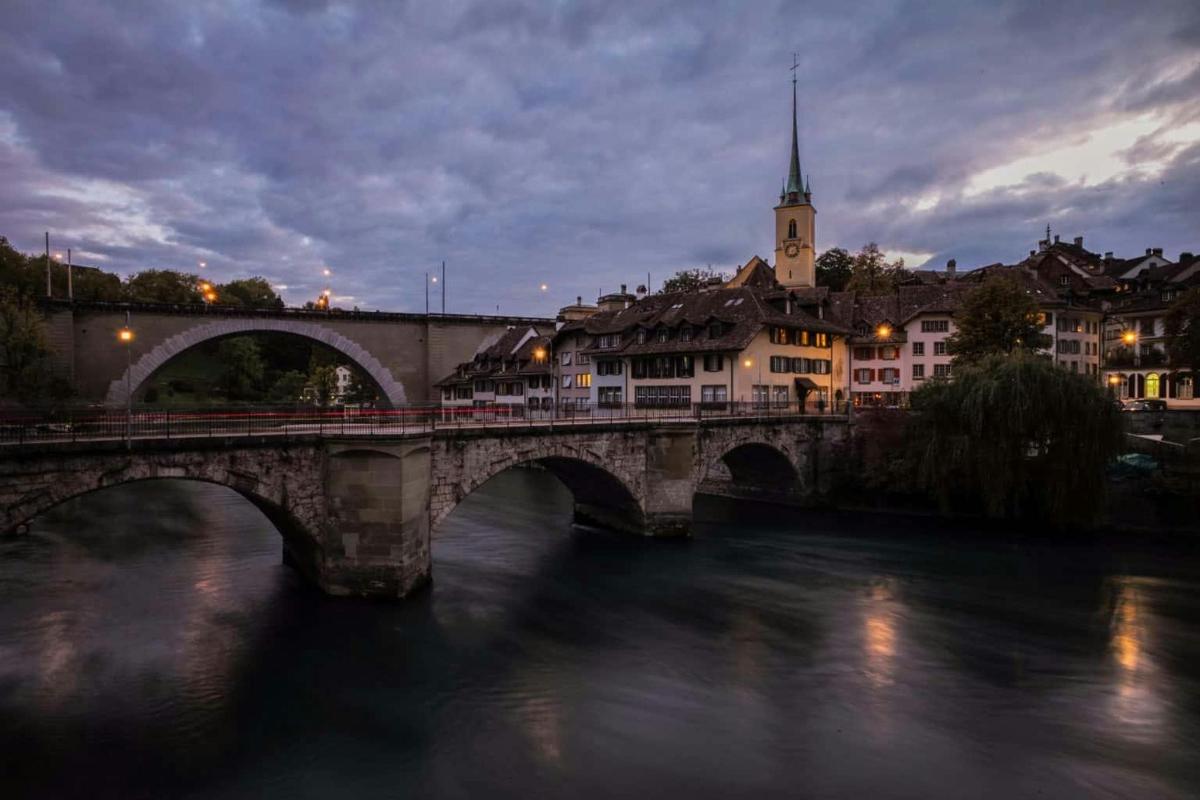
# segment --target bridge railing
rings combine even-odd
[[[0,445],[28,445],[93,441],[148,440],[258,436],[292,437],[381,436],[425,433],[445,429],[480,429],[526,427],[572,427],[620,422],[658,422],[712,420],[731,418],[843,417],[845,408],[810,405],[804,409],[793,403],[726,402],[673,405],[606,404],[575,403],[543,406],[498,403],[464,406],[414,405],[390,409],[256,406],[200,409],[171,409],[136,407],[129,411],[90,407],[70,407],[0,412]]]

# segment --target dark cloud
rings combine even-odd
[[[785,169],[790,128],[787,66],[794,50],[800,58],[803,163],[817,191],[819,245],[854,248],[871,239],[892,250],[957,258],[962,265],[1017,259],[1046,225],[1116,251],[1195,249],[1199,177],[1195,148],[1169,135],[1172,128],[1200,118],[1200,8],[1194,3],[927,3],[795,4],[494,0],[418,3],[270,0],[259,5],[15,1],[6,3],[0,57],[0,232],[30,251],[49,228],[59,241],[123,271],[161,265],[192,269],[202,259],[216,278],[253,272],[287,285],[296,303],[319,291],[321,266],[333,267],[335,292],[365,307],[422,308],[424,273],[445,258],[450,266],[451,310],[549,311],[542,281],[557,302],[707,263],[726,270],[755,253],[772,256],[772,207]],[[1087,182],[1043,164],[1007,186],[972,186],[973,176],[1140,114],[1162,122],[1117,147],[1129,170]]]

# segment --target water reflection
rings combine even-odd
[[[1142,543],[1095,549],[1020,546],[919,529],[881,532],[877,519],[815,515],[755,517],[740,505],[688,542],[656,542],[571,529],[571,498],[547,474],[513,471],[462,504],[434,543],[434,589],[404,605],[332,601],[308,591],[280,563],[280,537],[249,503],[220,488],[164,485],[94,500],[38,522],[27,539],[0,541],[0,790],[8,797],[286,797],[411,795],[424,797],[757,796],[926,797],[1189,797],[1200,793],[1200,769],[1191,747],[1200,730],[1200,567],[1174,552],[1156,554]]]
[[[1145,606],[1144,592],[1150,587],[1143,582],[1127,576],[1113,578],[1116,597],[1110,623],[1112,656],[1116,666],[1116,691],[1111,702],[1113,716],[1118,724],[1118,730],[1125,738],[1152,744],[1162,738],[1165,719],[1164,704],[1157,691],[1158,671],[1148,648],[1153,621],[1151,610]]]

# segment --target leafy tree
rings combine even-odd
[[[853,258],[844,248],[831,248],[820,255],[815,262],[817,286],[826,286],[832,291],[841,291],[845,289],[851,278],[853,271]]]
[[[1018,350],[1008,356],[994,354],[957,368],[954,382],[930,382],[913,392],[910,445],[916,457],[919,485],[935,494],[945,507],[956,500],[968,507],[982,506],[990,516],[1046,519],[1060,526],[1095,522],[1102,505],[1105,469],[1119,451],[1123,422],[1110,397],[1088,377],[1058,368],[1049,361]]]
[[[295,403],[299,401],[302,395],[307,379],[306,375],[302,372],[294,370],[290,370],[280,374],[272,384],[268,394],[270,400],[283,403]]]
[[[681,292],[692,292],[697,291],[707,285],[711,279],[717,278],[724,282],[728,278],[722,273],[709,268],[699,269],[682,270],[665,280],[658,294]]]
[[[1189,368],[1195,376],[1200,369],[1200,287],[1185,292],[1170,308],[1165,319],[1165,332],[1167,339],[1167,352],[1173,366]]]
[[[253,337],[239,336],[222,340],[219,345],[218,355],[222,368],[220,386],[227,399],[233,401],[261,400],[265,367],[260,346]]]
[[[267,280],[261,277],[254,277],[246,279],[240,279],[216,286],[219,304],[237,305],[259,309],[279,309],[285,307],[282,298],[276,293]]]
[[[337,383],[336,366],[324,364],[313,367],[309,374],[308,383],[313,389],[315,404],[323,408],[331,406],[336,398]]]
[[[344,400],[347,404],[366,405],[373,405],[377,400],[376,394],[370,381],[366,379],[358,369],[352,368],[351,377]]]
[[[966,295],[955,318],[957,331],[947,339],[947,349],[955,358],[956,364],[979,360],[993,354],[1011,354],[1018,351],[1035,352],[1050,346],[1051,338],[1043,333],[1037,303],[1025,292],[1018,278],[1008,275],[992,275]]]
[[[134,274],[126,282],[124,286],[125,298],[132,302],[180,304],[200,304],[203,300],[199,287],[200,279],[196,275],[170,270],[151,269]]]
[[[890,262],[875,242],[870,242],[852,256],[851,275],[844,288],[867,296],[893,294],[901,280],[907,275],[902,257]]]
[[[49,399],[62,399],[70,393],[70,388],[64,380],[54,374],[51,361],[51,351],[47,343],[44,321],[40,312],[32,301],[11,289],[0,289],[0,398],[25,404],[31,404]]]

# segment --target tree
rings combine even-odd
[[[832,291],[841,291],[845,289],[852,276],[853,268],[853,257],[844,249],[835,247],[826,251],[819,256],[815,262],[817,286],[826,286]]]
[[[182,304],[199,304],[203,299],[199,289],[200,279],[196,275],[170,270],[161,270],[151,269],[134,274],[126,282],[124,286],[125,299],[132,302]]]
[[[682,270],[665,280],[658,294],[663,294],[679,292],[692,292],[697,291],[707,285],[714,278],[724,282],[728,278],[722,273],[709,268]]]
[[[19,295],[14,289],[0,289],[0,398],[26,404],[31,404],[49,399],[61,399],[70,394],[70,388],[64,380],[54,374],[51,361],[51,351],[47,343],[44,321],[40,312],[30,298]]]
[[[259,309],[280,309],[284,307],[283,299],[276,293],[267,280],[261,277],[236,280],[217,286],[218,302],[222,304],[237,305]]]
[[[1200,286],[1189,290],[1179,297],[1171,306],[1165,319],[1165,334],[1167,338],[1167,352],[1172,366],[1189,368],[1194,376],[1200,371]]]
[[[304,387],[307,382],[306,376],[302,371],[290,370],[280,374],[271,386],[268,394],[271,401],[283,403],[295,403],[299,401],[303,393]]]
[[[357,368],[352,368],[351,376],[344,399],[346,404],[363,405],[372,405],[376,402],[377,398],[371,382],[367,380]]]
[[[994,354],[1010,354],[1020,351],[1032,353],[1050,346],[1051,338],[1042,333],[1042,323],[1036,302],[1026,293],[1017,277],[1009,275],[991,275],[979,286],[971,290],[965,297],[955,318],[957,331],[947,339],[947,351],[954,355],[956,364],[976,361]]]
[[[222,368],[220,387],[226,398],[231,401],[244,401],[261,399],[265,367],[259,343],[249,336],[239,336],[222,340],[219,345],[218,355]]]
[[[313,387],[315,403],[322,408],[330,406],[336,398],[337,382],[336,367],[331,365],[320,365],[314,367],[309,374],[308,383]]]
[[[953,382],[930,382],[913,392],[910,446],[916,454],[918,482],[947,506],[956,500],[966,507],[982,507],[992,517],[1046,519],[1060,526],[1095,522],[1102,507],[1105,469],[1119,451],[1122,435],[1122,418],[1108,395],[1088,377],[1063,370],[1050,362],[1019,349],[1009,356],[994,354],[957,368]]]
[[[907,275],[902,257],[890,262],[875,242],[870,242],[852,256],[851,275],[844,288],[866,296],[894,294],[901,279]]]

